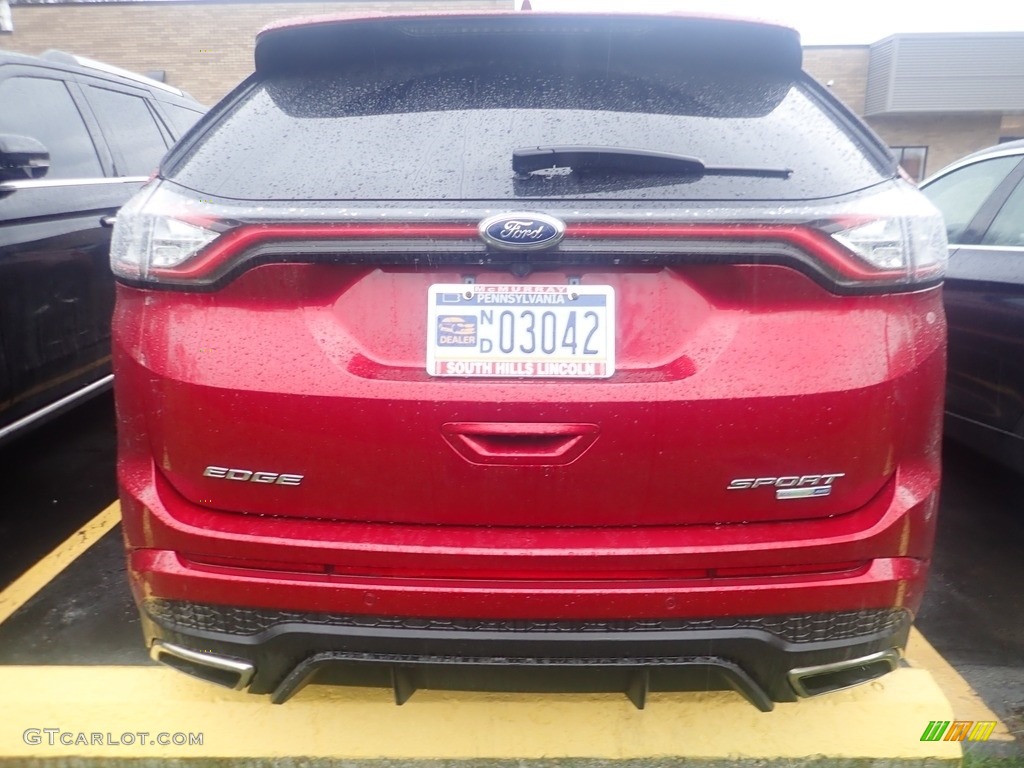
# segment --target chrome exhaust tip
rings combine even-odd
[[[256,668],[250,663],[203,652],[195,651],[156,639],[150,649],[150,657],[154,660],[194,677],[235,690],[243,690],[250,684]]]
[[[789,683],[798,696],[809,697],[850,688],[878,678],[896,669],[900,659],[900,652],[894,648],[857,658],[820,665],[791,669],[788,674]]]

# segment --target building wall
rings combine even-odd
[[[216,2],[44,4],[11,6],[14,33],[0,36],[0,48],[35,55],[53,47],[138,72],[165,70],[167,83],[183,88],[204,104],[212,105],[253,70],[254,35],[265,25],[284,18],[337,13],[372,13],[441,10],[512,9],[512,0],[414,0],[344,1],[322,2]]]
[[[1024,110],[1024,32],[1003,31],[997,32],[925,33],[896,34],[871,45],[866,114],[899,113],[951,113],[1008,112]]]
[[[1024,138],[1024,114],[1016,114],[1012,115],[1004,115],[1002,119],[1002,124],[1000,130],[1000,140],[1008,140],[1016,138]]]
[[[928,147],[924,175],[929,175],[966,154],[997,143],[1002,137],[1013,136],[1024,129],[1024,115],[976,112],[955,114],[915,113],[875,115],[865,118],[867,122],[890,147]],[[865,114],[871,46],[812,46],[804,50],[804,68],[821,83],[826,84],[831,81],[830,91],[842,100],[856,113]],[[1024,81],[1024,72],[1019,75]]]
[[[859,115],[864,114],[867,85],[867,80],[870,46],[812,46],[804,49],[804,68],[822,84],[833,83],[828,86],[831,92]]]
[[[928,150],[924,175],[930,175],[955,160],[971,152],[997,143],[1000,139],[1002,116],[998,114],[948,114],[944,115],[891,115],[870,117],[867,122],[889,146],[927,146]]]

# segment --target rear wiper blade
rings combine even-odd
[[[521,175],[552,169],[569,169],[573,172],[598,171],[642,175],[654,174],[713,175],[739,175],[788,178],[792,173],[791,169],[733,166],[708,166],[699,158],[684,155],[623,147],[579,146],[539,146],[513,150],[512,164],[514,172]]]

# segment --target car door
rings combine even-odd
[[[1018,153],[981,160],[952,171],[926,186],[924,190],[946,217],[951,254],[944,292],[949,331],[949,373],[946,410],[950,414],[1002,432],[1021,434],[1024,417],[1024,182],[1024,156]]]
[[[171,134],[159,121],[150,105],[150,95],[144,90],[95,78],[79,77],[82,88],[106,142],[112,152],[115,176],[122,177],[147,178],[156,170],[160,160],[173,140]]]
[[[110,177],[111,159],[104,145],[97,143],[96,125],[82,107],[78,85],[64,78],[67,73],[43,67],[7,66],[0,73],[0,133],[27,136],[40,141],[50,152],[50,171],[41,179],[0,182],[0,440],[36,417],[42,409],[110,375],[109,322],[113,300],[113,288],[108,261],[110,229],[101,225],[102,218],[113,214],[139,184]]]

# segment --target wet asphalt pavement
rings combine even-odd
[[[944,474],[936,550],[928,590],[916,624],[927,639],[1003,719],[1019,741],[1024,741],[1024,478],[998,466],[964,448],[949,443],[944,452]]]
[[[916,626],[1005,722],[1020,740],[1024,740],[1024,479],[962,448],[947,444],[938,539],[929,590]],[[112,398],[108,393],[0,450],[0,540],[5,544],[0,563],[0,588],[4,587],[117,498],[114,476],[115,438]],[[148,664],[133,606],[125,581],[119,529],[114,529],[0,626],[0,664]]]

